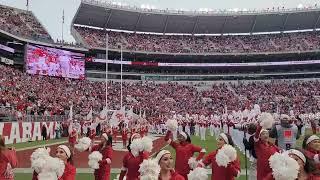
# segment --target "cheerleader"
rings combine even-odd
[[[95,180],[109,180],[110,178],[111,163],[113,150],[112,147],[112,137],[107,135],[108,134],[104,133],[101,136],[101,143],[90,148],[91,153],[92,152],[95,151],[99,151],[102,155],[102,159],[103,160],[99,161],[99,169],[96,169],[94,172]]]
[[[198,152],[199,154],[196,160],[198,160],[202,159],[206,151],[200,147],[198,146],[193,145],[190,138],[186,133],[182,131],[177,137],[178,138],[178,142],[172,141],[172,136],[173,136],[171,131],[168,131],[165,137],[165,141],[166,141],[175,149],[176,153],[175,170],[180,174],[186,179],[190,171],[190,168],[188,162],[191,157],[193,157],[194,153]]]
[[[133,152],[132,151],[130,147],[133,141],[133,140],[141,138],[140,134],[136,133],[135,133],[133,134],[132,134],[129,140],[129,144],[128,144],[127,148],[129,152],[124,156],[123,161],[123,166],[121,169],[119,180],[123,180],[125,176],[126,178],[126,180],[138,180],[140,175],[139,170],[140,165],[143,161],[144,159],[148,159],[149,157],[149,153],[144,151],[140,152],[137,154]]]
[[[198,166],[203,167],[201,166],[206,166],[211,165],[212,170],[212,174],[211,178],[212,180],[216,179],[223,180],[233,180],[240,175],[240,161],[236,154],[236,150],[232,147],[234,147],[234,143],[230,135],[225,133],[221,133],[217,141],[217,145],[218,149],[212,152],[204,158],[204,159]],[[228,158],[228,163],[226,164],[220,163],[221,158],[220,154],[228,154],[224,152],[226,148],[232,149],[230,150],[234,153],[232,153],[232,158],[227,155],[222,158]],[[230,145],[228,146],[225,145]]]
[[[290,176],[293,174],[295,175],[293,176],[297,176],[297,180],[319,180],[320,178],[320,176],[314,175],[313,172],[316,167],[315,168],[314,163],[310,162],[310,159],[306,157],[304,153],[299,150],[293,149],[291,149],[287,151],[288,155],[297,162],[297,164],[291,163],[286,163],[286,165],[289,166],[285,168],[290,168],[292,173],[283,172],[283,178],[285,178],[289,179],[289,177],[285,177],[285,175]],[[273,176],[274,173],[270,173],[262,180],[274,180],[275,178]],[[274,171],[277,170],[279,174],[280,171],[281,173],[281,167],[277,168],[272,170]],[[294,167],[295,166],[299,167],[298,168],[297,172]],[[280,160],[282,161],[285,159],[283,158]]]
[[[259,125],[258,124],[254,138],[254,148],[256,153],[257,159],[257,180],[261,180],[265,177],[270,173],[272,172],[271,168],[270,168],[268,160],[269,160],[270,156],[277,152],[281,151],[280,150],[278,147],[273,144],[269,142],[269,134],[268,130],[264,129]]]
[[[308,135],[304,138],[303,142],[302,147],[304,151],[304,153],[309,159],[313,159],[316,164],[316,171],[319,175],[320,173],[320,138],[318,136],[314,135]]]
[[[63,161],[65,165],[64,171],[63,175],[59,178],[57,179],[60,180],[75,180],[76,173],[76,169],[73,164],[73,156],[71,151],[70,148],[65,145],[59,145],[56,150],[56,157]],[[34,170],[32,180],[38,180],[38,175]]]
[[[124,127],[122,128],[121,137],[122,135],[123,148],[124,150],[127,146],[128,133],[128,129]]]
[[[114,139],[114,143],[116,143],[116,140],[118,131],[118,127],[112,127],[112,135]]]
[[[170,152],[166,150],[161,150],[157,155],[155,160],[156,160],[160,167],[160,169],[159,180],[185,180],[185,178],[176,172],[173,167],[173,160],[172,156]]]
[[[11,148],[6,148],[3,136],[0,135],[0,179],[3,180],[14,180],[14,174],[13,169],[18,166],[16,165],[18,164],[16,152],[14,148],[10,149]]]
[[[69,140],[68,138],[69,144],[69,145],[71,148],[72,153],[74,154],[74,146],[76,143],[78,138],[78,134],[76,129],[74,128],[73,128],[71,133],[69,135]]]

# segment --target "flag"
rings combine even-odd
[[[145,110],[142,117],[144,118],[142,119],[146,119],[146,111]]]
[[[125,106],[124,106],[119,110],[114,111],[110,120],[110,125],[111,127],[115,127],[119,125],[120,121],[123,121],[125,118]]]
[[[99,116],[101,120],[102,119],[105,120],[107,119],[107,110],[105,106],[102,111],[101,111]]]

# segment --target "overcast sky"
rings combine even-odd
[[[305,6],[314,6],[317,2],[320,7],[320,0],[114,0],[117,2],[133,5],[140,7],[142,4],[156,7],[162,9],[170,8],[175,9],[198,9],[202,8],[221,9],[232,9],[236,8],[243,9],[262,9],[283,6],[287,8],[294,8],[301,4]],[[31,10],[50,33],[54,40],[61,39],[62,25],[62,14],[63,8],[65,11],[65,15],[64,36],[66,41],[74,41],[72,36],[70,34],[70,25],[73,18],[80,4],[81,0],[29,0],[29,10]],[[26,9],[26,0],[0,0],[0,4],[14,7],[22,9]],[[102,1],[106,1],[111,2],[108,0],[99,0]]]

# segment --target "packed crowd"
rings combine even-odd
[[[121,44],[125,50],[169,53],[241,53],[268,52],[299,51],[316,50],[320,48],[319,32],[307,32],[260,35],[227,36],[203,36],[161,35],[137,34],[117,32],[108,31],[109,39],[109,47],[112,49],[118,49]],[[105,38],[106,34],[103,30],[80,27],[75,27],[85,41],[92,47],[105,47]]]
[[[212,113],[221,114],[227,109],[228,111],[249,109],[255,104],[259,104],[262,111],[266,111],[284,113],[288,114],[292,109],[295,114],[308,113],[314,113],[320,110],[319,92],[320,85],[320,81],[302,82],[286,82],[279,81],[275,82],[260,82],[245,84],[234,85],[230,84],[222,84],[203,89],[199,86],[184,85],[176,83],[172,83],[158,84],[151,82],[144,83],[140,82],[123,82],[123,105],[129,108],[132,107],[135,112],[142,110],[146,111],[149,118],[155,118],[173,111],[179,114],[196,114],[211,115]],[[2,65],[0,65],[0,106],[10,107],[24,114],[51,115],[68,115],[69,108],[73,103],[73,113],[76,119],[80,119],[88,114],[92,107],[95,116],[105,107],[105,82],[93,82],[86,80],[73,80],[40,76],[31,76],[17,69]],[[108,103],[109,109],[120,109],[120,82],[110,82],[108,88]]]
[[[52,38],[32,13],[32,12],[8,7],[6,6],[0,6],[0,29],[1,29],[15,35],[30,39],[44,41],[49,42],[53,42]]]

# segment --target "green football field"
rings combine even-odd
[[[206,141],[201,141],[199,136],[192,136],[191,138],[193,144],[198,145],[203,147],[207,150],[207,154],[208,153],[216,149],[216,138],[208,135],[206,138]],[[56,143],[65,141],[67,139],[61,139],[59,140],[55,140],[43,141],[23,143],[17,144],[13,146],[17,148],[17,149],[39,145],[44,145],[48,143]],[[94,180],[93,174],[84,173],[81,173],[77,174],[76,180]],[[15,180],[27,180],[32,179],[32,174],[28,173],[16,173],[15,176],[16,174]],[[245,169],[245,157],[242,153],[238,151],[238,155],[240,156],[241,167],[242,171],[246,170]],[[175,153],[173,149],[169,146],[167,146],[164,148],[170,151],[171,151],[175,159]],[[303,138],[302,136],[297,143],[299,148],[301,146]],[[239,180],[246,180],[245,175],[241,175],[238,179]],[[112,174],[111,179],[112,180],[116,178],[117,174]],[[310,133],[312,132],[308,129],[306,133]],[[248,163],[248,166],[250,166],[250,163]],[[245,174],[245,172],[242,172],[242,174]]]

